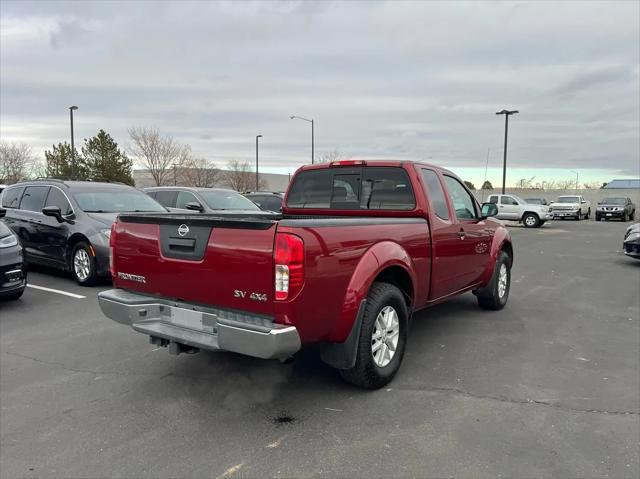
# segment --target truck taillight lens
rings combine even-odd
[[[304,244],[301,238],[292,234],[284,233],[277,233],[275,241],[274,259],[275,267],[275,300],[286,300],[295,296],[300,290],[304,282]]]
[[[116,236],[115,229],[115,223],[113,223],[111,227],[111,232],[109,238],[109,266],[111,277],[115,277],[116,275],[114,263],[114,252],[115,234]]]

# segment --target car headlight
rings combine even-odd
[[[101,230],[102,235],[103,234],[108,238],[106,239],[110,239],[111,229],[105,229]]]
[[[17,237],[13,234],[8,234],[10,235],[0,238],[0,248],[7,248],[11,247],[16,246],[18,245],[18,241]]]

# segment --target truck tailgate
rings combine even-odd
[[[277,220],[259,215],[242,215],[226,216],[167,214],[122,214],[115,224],[112,233],[114,284],[117,288],[188,302],[271,315],[273,311],[274,268],[273,263],[273,249]]]

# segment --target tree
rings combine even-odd
[[[29,175],[28,171],[34,163],[34,159],[30,148],[27,144],[21,143],[10,143],[2,142],[0,145],[0,182],[10,184],[23,180]]]
[[[76,166],[75,171],[72,171],[72,156],[71,147],[66,141],[52,146],[52,150],[45,150],[46,170],[46,176],[52,177],[82,179],[87,179],[88,175],[88,170],[83,159],[75,149],[75,162]]]
[[[93,179],[107,181],[116,181],[131,185],[133,185],[132,170],[133,162],[119,149],[117,144],[110,135],[101,129],[94,138],[85,139],[85,143],[82,149],[83,160],[88,170],[88,176]]]
[[[340,153],[339,149],[333,149],[335,150],[321,152],[318,154],[315,160],[316,163],[328,163],[342,159],[348,158]]]
[[[175,170],[172,173],[172,169],[180,168],[185,159],[190,156],[190,150],[188,146],[184,146],[179,143],[170,136],[163,136],[155,129],[140,127],[134,127],[129,129],[129,135],[133,144],[130,148],[132,154],[139,159],[142,165],[148,169],[156,185],[159,186],[165,185],[172,181]]]
[[[472,182],[468,181],[465,180],[464,183],[470,190],[476,190],[475,186]]]
[[[216,168],[214,163],[204,158],[190,158],[185,161],[180,172],[181,182],[184,186],[203,187],[214,187],[220,180],[222,175],[220,170]]]
[[[248,162],[240,162],[236,160],[228,161],[227,168],[223,173],[223,178],[226,184],[231,188],[239,192],[255,190],[256,183],[255,172]],[[258,190],[266,189],[267,185],[266,181],[260,177],[258,185]]]
[[[487,180],[486,179],[482,185],[481,189],[486,190],[490,189],[494,189],[493,186],[490,181]]]

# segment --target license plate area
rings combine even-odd
[[[204,331],[203,318],[203,313],[201,312],[178,308],[172,308],[170,314],[170,322],[178,326],[200,331]]]

